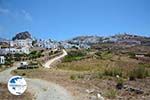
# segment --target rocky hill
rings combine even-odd
[[[106,37],[94,36],[79,36],[74,38],[70,40],[68,40],[69,43],[76,44],[83,44],[81,43],[86,44],[90,44],[105,43],[119,43],[134,44],[149,45],[150,45],[150,37],[141,36],[128,34],[126,33],[122,33],[124,34],[117,34],[113,36]]]
[[[76,44],[81,44],[79,43],[86,44],[91,44],[100,43],[102,41],[102,37],[96,36],[80,36],[76,37],[70,40],[68,40],[69,43]]]
[[[26,39],[32,39],[31,34],[27,31],[23,32],[21,32],[17,34],[16,35],[16,36],[11,39],[13,40]]]

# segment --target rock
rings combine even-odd
[[[129,81],[136,81],[136,78],[134,77],[129,77]]]
[[[87,88],[86,92],[89,94],[93,93],[95,90],[94,89],[88,90]]]
[[[90,96],[90,98],[88,99],[93,100],[97,100],[97,97],[95,96]]]
[[[145,92],[140,89],[135,89],[135,93],[138,94],[143,94]]]
[[[100,96],[102,95],[98,93],[97,95],[98,99],[99,100],[104,100],[104,97]]]
[[[116,88],[120,90],[121,89],[124,87],[123,84],[119,83],[116,85]]]
[[[31,36],[31,34],[27,31],[23,32],[21,32],[17,34],[16,35],[16,36],[11,39],[13,40],[26,39],[32,39]]]
[[[120,76],[118,75],[116,75],[116,78],[120,78]]]
[[[127,86],[123,86],[125,87],[123,88],[127,90],[125,91],[134,92],[137,94],[143,94],[145,92],[143,90],[136,88]]]

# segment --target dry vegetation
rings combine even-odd
[[[7,86],[6,84],[0,83],[0,100],[32,100],[32,95],[30,93],[26,92],[22,95],[21,96],[17,96],[13,95],[8,91]]]
[[[149,100],[150,96],[150,87],[149,68],[146,63],[146,67],[142,67],[143,65],[141,66],[141,62],[135,59],[130,58],[126,55],[116,55],[112,53],[107,55],[108,54],[101,53],[102,56],[92,55],[84,56],[83,59],[77,59],[70,61],[67,62],[66,60],[60,64],[58,64],[56,68],[50,69],[43,69],[43,68],[31,70],[17,70],[13,71],[13,74],[22,75],[27,77],[44,79],[48,81],[54,82],[63,86],[67,89],[72,92],[72,93],[76,98],[76,100],[93,100],[97,94],[98,93],[99,93],[106,98],[113,99],[120,99],[125,100],[129,99],[134,100],[140,100],[142,99]],[[135,90],[133,91],[129,89],[131,88],[125,89],[117,89],[116,86],[118,84],[122,84],[129,87],[138,88],[145,92],[138,94]],[[119,74],[119,79],[115,77]],[[128,80],[132,78],[132,81]],[[143,77],[138,77],[138,76],[142,76]]]

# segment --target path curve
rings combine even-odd
[[[63,50],[63,54],[51,59],[45,63],[44,67],[46,68],[50,68],[52,64],[56,61],[60,61],[59,60],[67,55],[67,53],[63,48],[62,52]]]
[[[69,92],[65,89],[59,85],[54,83],[49,82],[44,80],[38,79],[25,78],[25,79],[27,82],[28,87],[27,90],[28,91],[33,94],[34,94],[34,96],[35,100],[73,100],[73,98]],[[9,79],[10,78],[12,77],[11,72],[11,71],[16,69],[19,64],[15,64],[14,67],[12,67],[8,69],[7,69],[4,71],[0,72],[0,83],[7,83]]]

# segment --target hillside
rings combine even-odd
[[[123,43],[129,45],[127,44],[131,45],[130,44],[132,45],[133,44],[137,45],[136,44],[140,45],[138,44],[143,45],[150,45],[150,37],[141,36],[128,34],[126,33],[122,34],[117,34],[113,36],[104,37],[98,36],[79,36],[72,39],[68,40],[69,43],[76,44],[82,43],[85,44],[90,44],[105,43],[119,43],[119,44]]]

